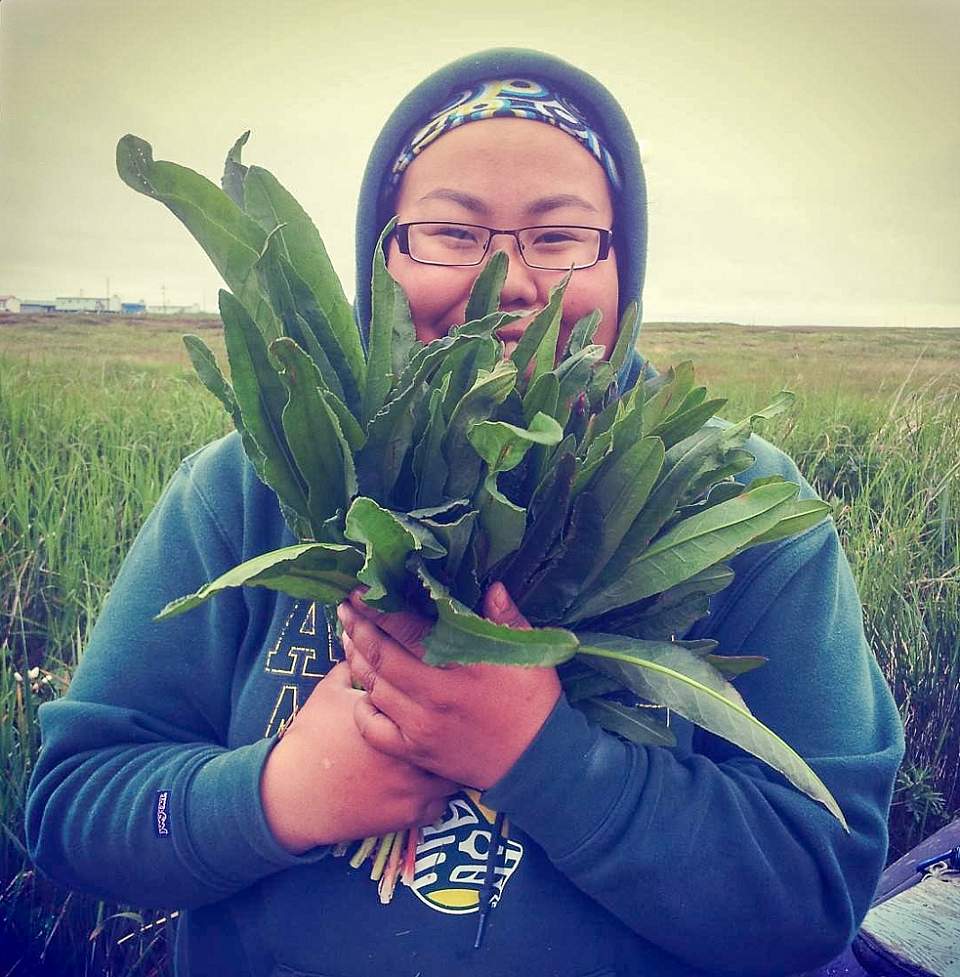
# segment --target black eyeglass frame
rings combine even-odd
[[[597,231],[600,236],[597,258],[590,264],[575,266],[574,270],[587,269],[608,258],[613,234],[612,230],[583,225],[562,224],[534,225],[513,229],[499,229],[457,221],[415,221],[395,225],[394,230],[400,252],[415,262],[436,267],[472,267],[481,264],[489,251],[492,240],[497,235],[508,234],[514,237],[522,260],[528,267],[538,270],[567,270],[563,268],[548,268],[531,264],[527,259],[519,235],[522,231],[560,227]],[[476,261],[451,264],[446,262],[426,261],[414,257],[409,251],[409,227],[426,224],[468,227],[485,230],[489,235],[484,251]]]

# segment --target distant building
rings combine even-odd
[[[121,311],[121,301],[119,295],[114,295],[109,297],[57,297],[56,302],[56,311],[63,312],[115,313]]]
[[[150,314],[181,315],[196,315],[202,313],[198,303],[194,303],[190,305],[147,305],[146,312]]]
[[[0,295],[0,312],[8,312],[17,313],[21,311],[21,303],[19,299],[12,295]]]
[[[138,301],[140,302],[123,302],[121,305],[121,313],[124,315],[132,315],[145,314],[147,307],[143,300]]]
[[[55,302],[51,300],[23,300],[20,304],[20,313],[39,313],[43,314],[56,312],[57,308]]]

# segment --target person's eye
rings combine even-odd
[[[479,232],[475,229],[467,226],[453,225],[446,226],[437,226],[431,233],[435,236],[447,241],[454,243],[466,243],[470,244],[475,243],[479,240]]]
[[[579,242],[582,238],[578,236],[576,231],[568,228],[551,228],[541,230],[534,240],[535,247],[552,246],[561,246],[567,244]]]

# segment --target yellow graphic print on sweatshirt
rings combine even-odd
[[[436,824],[422,829],[422,840],[417,849],[413,892],[423,904],[439,912],[450,914],[462,914],[478,912],[488,853],[492,840],[492,830],[496,814],[480,803],[478,792],[466,789],[450,798],[446,812]],[[500,899],[506,885],[518,867],[525,851],[520,843],[507,837],[507,826],[505,821],[499,846],[495,879],[494,906]]]
[[[321,606],[314,601],[295,601],[274,645],[266,652],[264,672],[281,680],[272,711],[267,723],[264,736],[268,738],[274,735],[293,718],[317,680],[323,677],[337,661],[342,660],[342,650],[334,638]]]

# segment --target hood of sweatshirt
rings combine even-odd
[[[495,48],[469,55],[436,70],[404,97],[387,120],[371,151],[361,186],[356,226],[356,316],[365,340],[371,311],[371,272],[373,253],[383,229],[392,216],[389,197],[385,200],[382,191],[394,161],[410,136],[448,97],[483,80],[513,76],[528,77],[542,82],[571,99],[583,112],[616,160],[623,187],[612,191],[619,281],[619,315],[633,299],[638,303],[638,316],[625,328],[631,328],[635,345],[642,318],[642,293],[646,261],[647,221],[645,180],[637,142],[630,123],[614,96],[593,76],[556,57],[538,51],[518,48]],[[618,380],[622,391],[634,383],[644,364],[636,352],[625,361]]]

